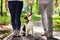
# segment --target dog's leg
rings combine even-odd
[[[26,26],[26,31],[25,35],[27,36],[27,31],[28,31]]]
[[[33,33],[33,25],[32,27],[32,35]]]
[[[22,37],[23,29],[22,31],[23,27],[23,25],[20,29],[20,34]]]
[[[30,29],[27,30],[27,35],[29,35],[30,31]]]

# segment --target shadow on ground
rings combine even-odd
[[[8,38],[6,39],[9,40],[46,40],[44,37],[43,39],[40,33],[34,33],[34,34],[26,36],[18,37],[12,37],[12,39]]]

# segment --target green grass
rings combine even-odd
[[[4,16],[0,17],[0,24],[3,25],[1,24],[6,25],[10,23],[10,17],[8,16]]]
[[[60,20],[60,15],[59,17],[56,13],[56,15],[53,15],[53,20]]]
[[[60,31],[60,16],[54,16],[53,18],[53,22],[54,30],[56,31]]]
[[[32,21],[38,21],[42,18],[37,16],[32,16]]]

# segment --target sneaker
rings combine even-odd
[[[14,31],[16,30],[12,31],[10,35],[9,35],[5,38],[2,40],[12,40],[13,36],[16,35],[16,31]]]
[[[21,37],[20,34],[20,30],[16,30],[16,35],[13,35],[13,37]]]
[[[44,33],[42,34],[40,35],[42,36],[46,36],[48,34]]]

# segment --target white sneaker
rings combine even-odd
[[[18,34],[16,32],[16,30],[14,30],[11,34],[4,38],[3,40],[12,40],[13,36],[14,35]]]
[[[16,36],[19,36],[20,38],[20,31],[18,30],[16,30]]]

